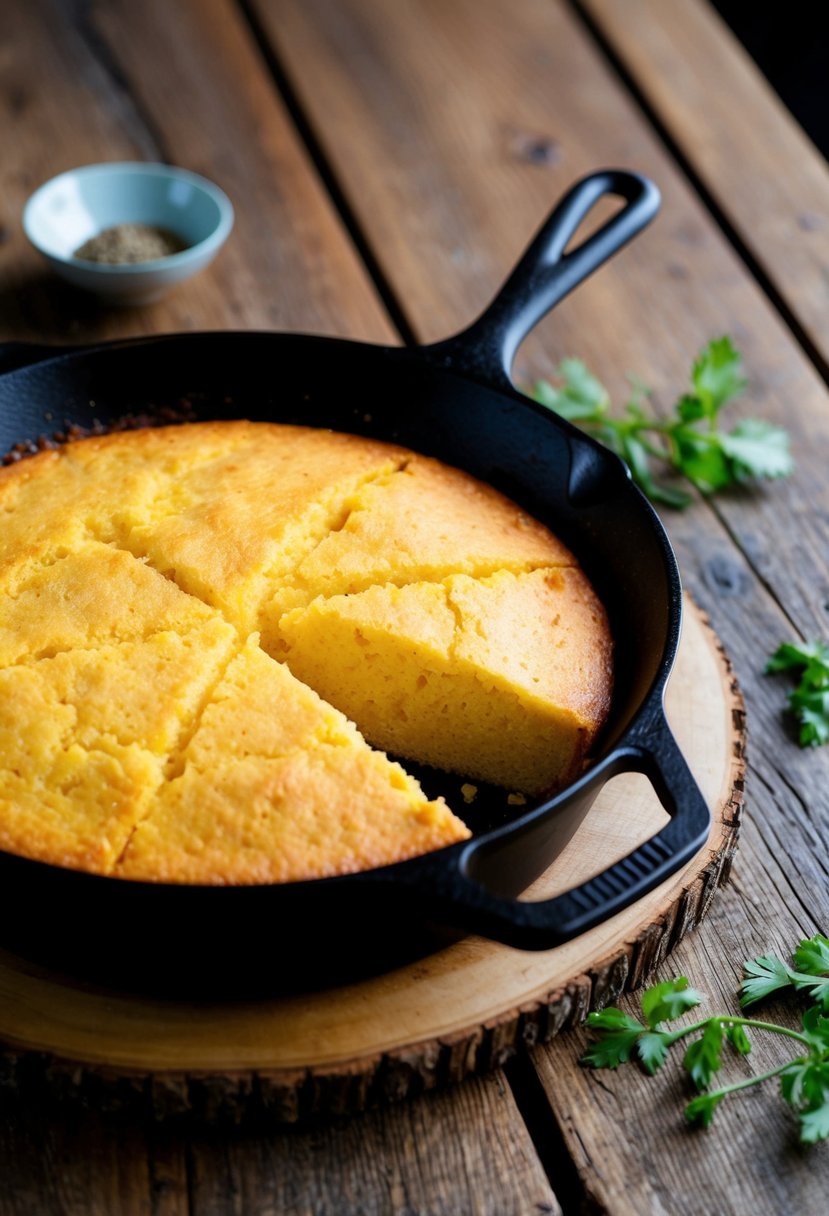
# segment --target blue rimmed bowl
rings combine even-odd
[[[235,214],[229,198],[218,186],[197,174],[165,164],[130,162],[89,165],[65,172],[47,181],[30,197],[23,211],[23,225],[27,238],[60,277],[107,302],[122,305],[136,305],[154,302],[174,286],[204,269],[218,253],[232,229]],[[126,223],[139,223],[167,229],[179,237],[185,246],[182,251],[149,261],[116,264],[95,262],[75,257],[75,250],[104,229]]]

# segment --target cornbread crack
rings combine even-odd
[[[441,582],[375,587],[354,595],[316,598],[307,608],[295,609],[284,616],[280,626],[292,672],[358,723],[369,742],[395,754],[531,794],[571,781],[580,771],[587,748],[606,713],[611,690],[611,646],[604,611],[582,571],[568,566],[517,574],[504,570],[482,580],[456,574]]]
[[[8,561],[0,570],[0,667],[27,659],[36,659],[79,648],[89,649],[116,641],[138,640],[166,630],[186,631],[217,618],[218,613],[130,554],[100,542],[80,541],[77,550],[47,562],[41,557],[27,556],[16,562]]]
[[[255,634],[231,660],[216,686],[183,753],[182,773],[162,787],[151,811],[136,825],[116,866],[116,872],[127,878],[207,883],[293,881],[383,864],[468,837],[468,831],[441,799],[428,803],[417,783],[401,767],[368,747],[352,723],[260,650]]]
[[[166,762],[185,725],[196,713],[214,668],[235,644],[235,633],[227,623],[215,618],[186,635],[161,632],[145,640],[102,645],[94,650],[78,649],[0,670],[0,848],[102,873],[111,870],[129,835],[163,784]]]
[[[229,434],[235,442],[231,451],[190,467],[184,464],[142,518],[123,511],[116,513],[117,545],[146,560],[189,593],[220,610],[245,635],[257,629],[260,606],[274,582],[288,577],[305,555],[344,520],[344,502],[365,482],[388,474],[401,465],[407,454],[401,449],[341,434],[287,426],[277,428],[245,423],[204,424],[215,434]],[[190,440],[193,427],[176,428]]]
[[[347,500],[348,513],[342,527],[328,533],[280,584],[260,608],[259,623],[263,646],[270,654],[283,655],[286,649],[278,625],[285,612],[308,605],[315,597],[357,593],[375,585],[435,582],[458,573],[480,578],[505,570],[517,573],[542,568],[577,565],[575,557],[550,531],[493,488],[430,458],[413,455],[399,470],[364,484]]]

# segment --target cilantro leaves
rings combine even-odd
[[[745,1008],[771,994],[790,987],[797,991],[806,992],[823,1013],[829,1013],[829,939],[817,933],[813,938],[802,941],[793,954],[794,969],[775,956],[764,956],[748,961],[743,965],[745,977],[740,987],[740,1005]]]
[[[790,671],[800,676],[797,688],[788,695],[789,706],[800,725],[799,740],[801,747],[818,746],[829,742],[829,645],[820,641],[802,644],[783,643],[765,665],[767,674]]]
[[[665,1026],[698,1005],[703,999],[682,976],[647,988],[641,998],[642,1021],[614,1007],[589,1015],[586,1025],[599,1033],[581,1061],[595,1068],[615,1068],[633,1058],[651,1076],[666,1062],[672,1046],[681,1040],[689,1040],[682,1064],[699,1093],[685,1108],[687,1121],[705,1127],[710,1125],[721,1102],[730,1095],[771,1078],[779,1078],[781,1095],[798,1116],[801,1143],[810,1144],[829,1137],[829,938],[818,934],[800,943],[793,955],[793,967],[771,954],[746,961],[740,999],[743,1007],[789,987],[808,994],[816,1003],[804,1012],[800,1032],[777,1024],[729,1014],[717,1014],[672,1030]],[[712,1082],[721,1069],[726,1045],[739,1056],[747,1056],[753,1047],[747,1029],[777,1034],[797,1041],[802,1054],[770,1070],[712,1090]]]
[[[655,480],[650,463],[656,459],[684,477],[705,494],[752,479],[786,477],[793,469],[788,432],[765,421],[747,418],[726,431],[719,426],[722,409],[745,388],[741,357],[728,336],[710,341],[692,366],[690,391],[677,400],[671,417],[662,421],[647,406],[648,389],[636,382],[620,416],[611,416],[608,392],[579,359],[563,359],[557,370],[560,385],[538,380],[530,393],[536,400],[585,430],[625,459],[637,484],[653,501],[681,509],[690,502],[690,495],[682,489]]]

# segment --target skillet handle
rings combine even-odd
[[[583,884],[546,901],[526,902],[494,895],[472,876],[475,869],[475,846],[467,850],[453,892],[453,903],[463,908],[466,928],[523,949],[549,949],[594,928],[641,897],[679,869],[702,848],[709,836],[711,813],[677,745],[660,709],[657,717],[627,745],[609,757],[605,765],[612,771],[639,771],[649,777],[662,804],[672,818],[666,826],[632,852]]]
[[[619,250],[655,217],[661,203],[658,188],[646,177],[625,170],[610,170],[596,172],[578,181],[558,203],[491,304],[469,328],[446,341],[422,348],[421,353],[428,359],[486,380],[511,385],[510,373],[516,351],[531,329],[566,295]],[[621,197],[626,204],[581,244],[567,251],[567,246],[592,208],[605,194]]]

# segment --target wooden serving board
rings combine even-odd
[[[727,877],[736,843],[743,788],[745,727],[742,700],[720,645],[699,611],[688,602],[681,646],[667,697],[668,719],[714,813],[709,845],[679,873],[629,909],[576,940],[547,952],[523,952],[478,938],[468,938],[429,957],[379,977],[308,995],[219,1003],[164,1000],[105,990],[37,967],[8,952],[0,952],[0,1038],[7,1081],[39,1071],[53,1083],[100,1102],[148,1096],[157,1114],[194,1111],[210,1118],[264,1110],[284,1122],[315,1113],[353,1110],[418,1092],[503,1063],[521,1045],[544,1040],[583,1019],[590,1007],[616,998],[623,989],[638,986],[671,949],[703,917],[715,889]],[[627,773],[607,785],[567,850],[525,896],[546,898],[597,872],[653,834],[667,818],[645,778]]]

